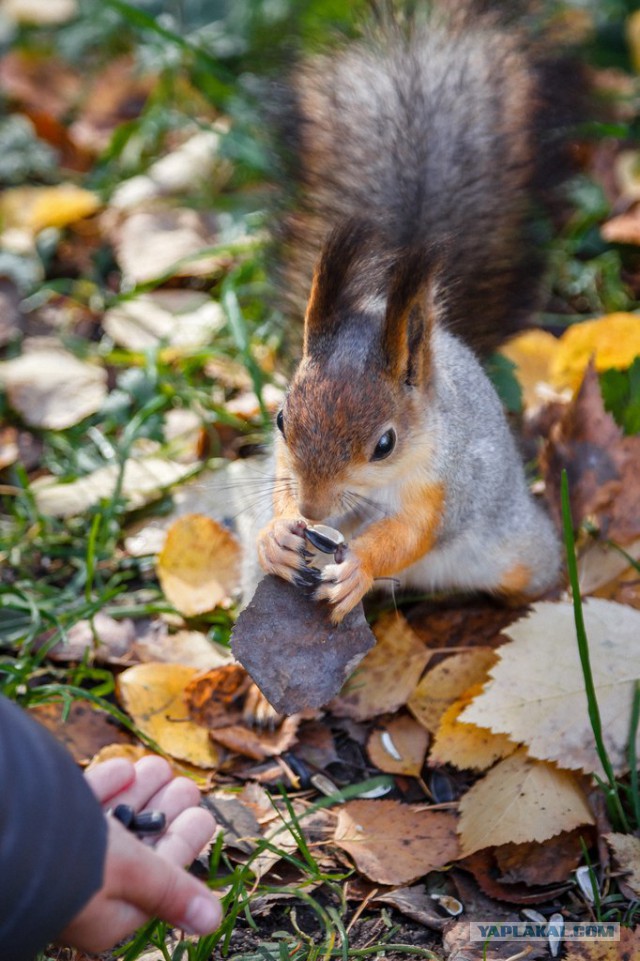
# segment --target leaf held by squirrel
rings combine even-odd
[[[283,274],[295,306],[310,287],[305,313],[302,357],[276,421],[273,518],[257,537],[258,558],[264,571],[294,584],[305,574],[305,527],[319,521],[341,530],[349,543],[341,562],[325,565],[313,597],[330,605],[332,622],[340,625],[372,587],[394,583],[402,589],[486,591],[502,597],[534,598],[554,587],[560,570],[559,542],[552,522],[530,493],[517,447],[494,389],[469,344],[484,352],[530,319],[538,302],[543,259],[537,248],[534,211],[554,205],[557,187],[567,171],[566,148],[576,76],[573,64],[496,3],[436,0],[427,11],[416,11],[397,21],[386,11],[366,38],[297,66],[282,94],[283,128],[298,205],[282,223]]]

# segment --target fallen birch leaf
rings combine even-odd
[[[618,868],[625,876],[624,881],[638,899],[640,899],[640,837],[618,833],[610,833],[605,835],[605,839],[613,855]]]
[[[593,818],[585,796],[574,775],[546,763],[530,759],[522,748],[498,764],[463,796],[459,804],[460,818],[458,830],[463,854],[467,855],[487,847],[513,843],[536,841],[540,842],[581,825],[593,823]]]
[[[240,547],[234,536],[220,524],[209,517],[199,514],[191,514],[178,518],[169,528],[164,545],[157,559],[157,573],[163,592],[176,609],[185,616],[192,616],[210,611],[219,606],[230,606],[232,593],[239,587],[240,573]]]
[[[426,892],[424,883],[409,887],[397,887],[387,892],[379,894],[370,900],[372,904],[388,904],[406,916],[431,929],[440,931],[451,922],[451,917],[439,908],[436,901]]]
[[[490,668],[496,663],[497,657],[495,651],[485,648],[472,648],[466,651],[451,655],[426,672],[409,699],[407,705],[412,714],[430,733],[435,734],[439,727],[443,716],[450,706],[472,686],[484,682]]]
[[[223,263],[222,257],[202,253],[215,244],[216,236],[210,219],[189,208],[172,208],[155,211],[137,211],[127,216],[114,233],[114,243],[117,261],[126,279],[132,284],[140,284],[166,276],[207,276],[220,270]]]
[[[417,777],[421,774],[429,741],[429,735],[417,721],[406,715],[401,715],[391,719],[383,728],[374,730],[367,744],[367,751],[372,762],[382,771],[387,773]]]
[[[72,355],[62,350],[44,350],[32,350],[0,365],[0,381],[5,387],[10,404],[30,426],[55,430],[62,430],[78,423],[98,410],[107,394],[107,376],[104,368],[82,362]]]
[[[197,291],[177,289],[151,292],[131,300],[127,300],[105,312],[103,320],[103,328],[115,342],[133,351],[145,351],[165,344],[185,352],[191,351],[210,344],[214,336],[226,322],[222,307],[205,294]]]
[[[601,767],[593,739],[577,645],[572,604],[566,602],[533,604],[532,614],[506,629],[513,641],[500,649],[500,661],[490,670],[491,678],[484,690],[460,716],[460,721],[474,723],[527,745],[532,757],[556,762],[563,767],[601,773]],[[640,672],[640,648],[637,642],[640,631],[640,612],[620,604],[591,597],[582,604],[595,687],[601,717],[604,741],[615,772],[620,774],[626,769],[633,689]]]
[[[399,885],[411,883],[430,871],[443,867],[460,856],[456,834],[456,816],[448,812],[434,812],[421,805],[409,805],[393,800],[359,800],[348,802],[340,807],[334,842],[352,857],[359,872],[378,884]]]
[[[18,187],[5,191],[0,200],[0,216],[4,230],[16,228],[35,235],[44,229],[52,227],[63,228],[95,213],[101,207],[101,201],[97,194],[71,184],[61,184],[56,186],[46,187]]]
[[[573,882],[553,885],[531,886],[521,883],[506,883],[499,878],[501,872],[495,857],[495,851],[508,847],[520,847],[524,845],[509,845],[496,848],[484,848],[459,861],[459,867],[471,873],[481,893],[500,901],[524,906],[548,903],[554,898],[560,896]],[[556,843],[557,838],[552,838],[550,844]],[[498,913],[491,916],[497,917],[502,915]]]
[[[83,513],[101,500],[114,497],[121,468],[115,464],[101,468],[70,483],[60,483],[49,477],[35,479],[31,486],[38,508],[44,515],[62,517],[75,516]],[[120,492],[130,510],[137,509],[158,498],[163,491],[194,473],[194,466],[177,463],[161,457],[146,457],[139,459],[130,458],[125,464]]]
[[[566,883],[569,879],[570,875],[579,865],[582,859],[581,837],[586,833],[583,827],[556,836],[544,842],[528,842],[516,844],[512,843],[495,848],[494,855],[497,867],[502,876],[497,879],[504,884],[524,884],[528,886],[541,886]]]
[[[173,758],[186,761],[200,768],[215,768],[219,765],[220,755],[210,741],[207,730],[190,720],[184,692],[187,685],[197,673],[197,669],[180,665],[159,663],[149,663],[135,666],[124,671],[117,679],[116,691],[120,702],[139,729],[156,743],[165,752]]]
[[[477,684],[472,687],[445,711],[435,736],[429,757],[429,762],[432,766],[451,764],[460,769],[469,769],[479,771],[486,770],[498,760],[508,756],[516,750],[517,745],[503,734],[495,734],[491,730],[460,721],[459,717],[462,712],[483,689],[483,684]]]
[[[548,401],[550,397],[556,393],[551,384],[551,364],[559,346],[559,339],[544,330],[537,329],[524,332],[510,340],[500,349],[500,353],[516,364],[516,376],[522,388],[523,402],[526,411],[533,411]]]
[[[133,653],[143,662],[154,661],[168,663],[176,663],[196,668],[200,671],[208,671],[231,662],[231,654],[227,649],[213,643],[200,631],[180,630],[170,634],[164,625],[164,630],[155,630],[137,640],[133,646]]]
[[[404,705],[414,690],[421,674],[431,655],[400,613],[393,613],[380,619],[373,628],[378,643],[362,660],[353,676],[347,683],[338,697],[331,704],[331,710],[337,717],[347,717],[361,721],[386,713],[394,712]]]

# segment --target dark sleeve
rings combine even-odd
[[[29,961],[61,932],[101,885],[106,846],[106,821],[101,808],[69,753],[40,725],[14,704],[0,696],[0,960],[5,961]]]

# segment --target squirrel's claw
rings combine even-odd
[[[314,594],[316,600],[326,599],[332,606],[331,618],[334,623],[339,623],[362,599],[372,586],[373,578],[364,567],[361,560],[354,551],[348,549],[341,563],[327,565],[321,572],[322,582]]]
[[[258,534],[257,549],[259,562],[266,573],[274,574],[293,583],[305,567],[305,560],[306,542],[304,538],[305,525],[303,521],[293,518],[275,518]]]

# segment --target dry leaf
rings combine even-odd
[[[101,748],[92,758],[90,762],[87,766],[87,771],[95,767],[95,766],[113,758],[125,758],[133,763],[145,756],[149,756],[155,753],[139,744],[129,744],[111,743]]]
[[[3,15],[19,23],[46,25],[58,25],[72,19],[77,13],[78,5],[77,0],[48,0],[44,3],[40,0],[3,0],[1,10]]]
[[[118,486],[120,467],[116,463],[97,470],[70,483],[59,483],[48,477],[39,478],[30,485],[39,510],[45,515],[63,517],[79,515],[101,500],[113,497]],[[137,509],[158,498],[162,492],[193,473],[193,465],[180,464],[161,457],[147,457],[139,459],[129,458],[125,464],[120,492],[125,499],[130,510]]]
[[[220,256],[203,255],[203,251],[215,244],[216,237],[212,222],[206,217],[191,209],[182,208],[153,211],[137,211],[129,215],[114,233],[114,241],[117,260],[127,281],[134,284],[140,284],[166,276],[207,276],[220,270],[222,263]]]
[[[118,663],[129,654],[136,637],[134,622],[128,618],[117,620],[102,612],[97,612],[92,619],[79,621],[68,630],[65,637],[47,650],[47,657],[55,661],[81,661],[88,654],[89,662],[104,663]]]
[[[490,730],[459,721],[459,715],[483,689],[483,684],[475,684],[447,709],[442,717],[430,752],[429,763],[434,766],[446,764],[451,764],[460,769],[485,770],[490,767],[498,760],[508,756],[516,750],[517,746],[503,734],[495,734]]]
[[[163,629],[151,631],[133,644],[133,651],[142,662],[152,661],[170,663],[176,663],[206,671],[228,664],[231,660],[231,654],[227,649],[215,644],[199,631],[180,630],[170,634],[164,624]]]
[[[468,688],[484,681],[490,668],[496,663],[497,655],[493,650],[482,648],[475,648],[449,656],[426,673],[407,702],[407,706],[416,719],[432,734],[437,731],[445,712]]]
[[[197,723],[209,729],[228,726],[235,723],[241,719],[244,699],[251,682],[244,668],[238,664],[230,663],[208,671],[193,678],[185,687],[185,696],[188,710],[191,717]]]
[[[580,322],[569,326],[560,339],[558,348],[551,361],[551,378],[554,385],[560,388],[568,386],[575,390],[579,385],[589,362],[593,358],[597,372],[612,368],[626,369],[640,353],[640,316],[629,313],[614,313],[598,319]]]
[[[185,352],[191,351],[210,344],[214,336],[226,322],[221,305],[202,292],[177,289],[151,292],[124,302],[104,312],[103,328],[115,342],[133,351],[144,351],[166,344]]]
[[[551,362],[558,348],[559,340],[551,334],[539,329],[524,331],[500,348],[500,353],[516,364],[516,375],[522,389],[524,407],[526,411],[534,411],[555,396],[555,392],[551,385]]]
[[[180,665],[157,663],[149,663],[135,666],[124,671],[117,679],[117,693],[121,704],[130,715],[137,727],[170,756],[190,763],[201,768],[213,768],[218,767],[220,756],[210,741],[206,728],[199,726],[190,719],[184,694],[185,688],[197,673],[196,669]]]
[[[355,720],[366,720],[384,713],[396,711],[405,704],[415,688],[421,674],[431,655],[407,623],[404,617],[397,612],[383,617],[374,625],[374,632],[378,642],[373,650],[365,656],[352,678],[344,687],[339,697],[332,702],[331,709],[336,716],[349,717]]]
[[[95,213],[101,207],[101,201],[97,194],[71,184],[61,184],[56,186],[46,187],[17,187],[5,191],[0,199],[0,217],[4,231],[17,229],[34,236],[47,227],[63,228]]]
[[[576,637],[572,604],[540,602],[533,606],[531,614],[507,629],[513,641],[500,649],[500,660],[490,672],[492,678],[483,691],[462,714],[460,719],[508,735],[512,740],[526,744],[532,757],[558,762],[562,767],[601,772],[590,723]],[[604,741],[615,772],[620,773],[626,770],[633,687],[640,674],[640,612],[620,604],[590,597],[582,604],[593,675],[602,723]]]
[[[633,835],[627,835],[619,833],[609,833],[604,837],[613,854],[616,863],[621,872],[625,875],[625,883],[633,892],[636,897],[640,900],[640,838]]]
[[[243,755],[258,760],[282,755],[292,747],[296,740],[300,719],[300,715],[293,715],[283,719],[275,730],[254,728],[246,724],[234,724],[210,730],[210,736],[213,741],[227,749],[231,753]]]
[[[5,386],[10,404],[30,426],[55,430],[61,430],[76,424],[99,409],[107,393],[106,372],[100,367],[82,362],[64,350],[35,350],[0,365],[0,382]]]
[[[451,922],[451,917],[438,908],[437,902],[427,893],[424,884],[419,884],[412,887],[398,887],[384,893],[379,894],[370,900],[372,904],[388,904],[406,916],[429,928],[440,931]]]
[[[338,625],[332,624],[328,603],[317,603],[297,587],[272,574],[259,581],[250,604],[240,613],[232,633],[231,646],[234,655],[246,668],[268,701],[279,714],[294,714],[307,709],[322,706],[336,694],[364,655],[375,644],[375,639],[365,619],[362,606],[358,604]]]
[[[462,852],[466,855],[490,846],[531,841],[542,841],[583,824],[593,824],[593,818],[585,796],[574,775],[546,763],[530,759],[522,748],[498,764],[463,796],[459,805],[460,817],[459,830]]]
[[[179,612],[186,616],[192,616],[210,611],[219,606],[230,606],[232,593],[239,587],[240,571],[240,547],[234,536],[223,526],[209,517],[199,514],[190,514],[179,518],[169,528],[164,546],[157,559],[157,573],[162,588],[167,598]]]
[[[75,701],[71,705],[65,718],[65,705],[59,702],[39,704],[29,708],[29,713],[53,734],[70,752],[79,764],[87,764],[101,748],[116,741],[123,745],[129,745],[132,737],[120,728],[115,720],[105,711],[93,707],[86,703]]]
[[[600,940],[596,941],[574,942],[569,946],[563,961],[636,961],[640,956],[640,926],[633,929],[626,927],[620,927],[620,941]]]
[[[460,867],[471,873],[481,892],[500,901],[524,906],[547,903],[567,890],[569,886],[566,882],[560,885],[531,887],[523,883],[506,883],[499,879],[501,871],[496,861],[495,852],[506,848],[517,849],[524,848],[524,845],[510,845],[480,850],[458,862]],[[551,846],[559,840],[556,836],[548,842]],[[502,912],[498,911],[491,916],[503,918]],[[465,909],[468,904],[465,899]]]
[[[634,541],[640,534],[640,473],[637,468],[640,458],[640,436],[625,437],[611,415],[605,411],[596,370],[590,365],[577,395],[560,421],[553,426],[541,460],[550,505],[559,524],[561,519],[560,496],[560,480],[563,467],[568,473],[573,522],[577,525],[585,516],[599,525],[601,535],[622,545]]]
[[[419,723],[406,715],[400,715],[390,720],[382,729],[374,730],[367,744],[367,750],[372,763],[386,773],[418,777],[422,770],[429,741],[429,735]]]
[[[352,857],[359,872],[379,884],[398,885],[411,883],[432,870],[444,867],[459,856],[455,815],[448,812],[429,811],[425,806],[404,804],[394,800],[358,800],[345,803],[339,811],[335,837],[335,843]]]
[[[503,876],[497,879],[504,884],[524,884],[528,886],[542,886],[568,882],[571,872],[578,867],[582,859],[581,837],[589,833],[589,829],[583,828],[557,835],[545,842],[540,843],[532,842],[517,844],[512,843],[495,848],[493,853],[497,867]]]

